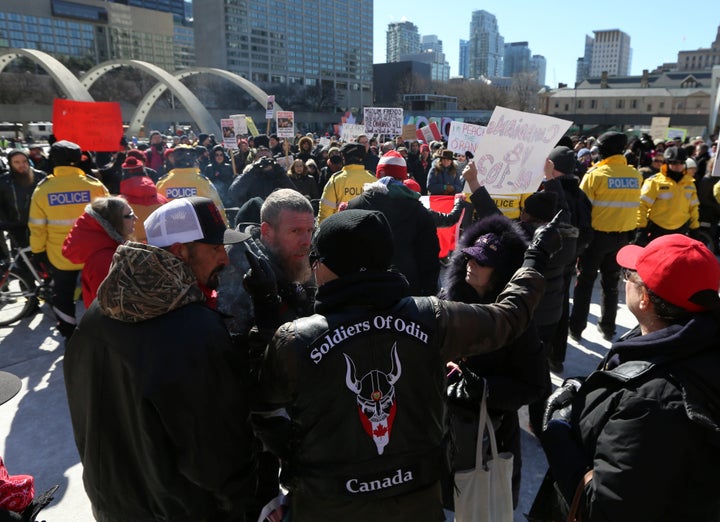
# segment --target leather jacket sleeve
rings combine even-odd
[[[444,324],[438,330],[445,333],[441,348],[443,360],[448,361],[465,356],[492,351],[505,345],[526,329],[534,311],[542,296],[544,289],[544,279],[540,273],[530,268],[521,268],[515,274],[498,297],[495,303],[486,305],[439,301],[439,315]]]

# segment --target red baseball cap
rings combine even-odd
[[[654,293],[665,300],[690,312],[699,312],[720,305],[718,290],[720,286],[720,265],[714,255],[703,243],[680,234],[670,234],[654,239],[645,248],[635,245],[627,245],[619,250],[616,257],[618,264],[622,267],[637,271],[644,284]]]

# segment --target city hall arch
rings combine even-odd
[[[0,52],[0,73],[4,70],[6,66],[19,57],[23,57],[29,59],[44,69],[52,78],[56,82],[67,99],[78,101],[94,101],[87,88],[75,77],[71,71],[55,58],[41,51],[30,49],[8,49]]]
[[[152,76],[159,82],[150,92],[154,91],[162,86],[160,93],[152,100],[146,95],[138,106],[132,120],[128,133],[132,135],[138,134],[140,129],[153,105],[161,93],[169,89],[182,104],[202,132],[213,133],[220,136],[220,129],[218,124],[196,96],[174,76],[163,69],[152,64],[137,60],[111,60],[98,65],[87,72],[80,80],[85,89],[89,89],[96,81],[109,71],[123,67],[135,68]],[[136,120],[141,122],[139,126],[133,126]]]
[[[242,89],[247,93],[263,107],[266,105],[268,96],[266,92],[248,80],[234,73],[225,70],[214,68],[195,67],[181,70],[174,73],[173,77],[179,81],[185,78],[201,74],[208,74],[216,76],[231,82]],[[128,130],[128,135],[137,135],[144,124],[146,117],[156,100],[167,90],[168,86],[164,83],[160,82],[149,91],[140,102],[130,122]],[[275,110],[283,110],[276,102]]]

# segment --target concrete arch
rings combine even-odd
[[[2,72],[6,66],[18,57],[23,57],[28,58],[48,72],[53,79],[59,86],[68,99],[78,101],[94,101],[88,90],[61,62],[49,55],[41,51],[30,49],[8,49],[0,52],[0,72]]]
[[[225,70],[214,68],[195,67],[181,70],[174,73],[173,75],[178,81],[188,77],[200,74],[209,74],[217,76],[227,80],[240,87],[264,107],[267,101],[268,94],[248,80],[239,75]],[[131,120],[128,130],[128,135],[137,135],[144,124],[147,114],[154,103],[165,91],[169,87],[165,84],[161,82],[155,86],[144,96]],[[275,106],[276,110],[283,110],[276,102]]]
[[[133,118],[133,124],[138,118],[142,125],[148,113],[160,94],[169,88],[174,95],[178,98],[199,128],[201,132],[210,133],[220,136],[221,132],[218,124],[196,96],[174,76],[163,69],[152,64],[137,60],[111,60],[103,63],[91,69],[80,80],[83,86],[87,89],[98,79],[111,70],[123,67],[132,67],[140,70],[156,78],[164,88],[152,99],[147,94],[139,105]],[[132,123],[128,133],[135,136],[139,131],[139,126],[134,131]],[[150,91],[156,91],[157,86]]]

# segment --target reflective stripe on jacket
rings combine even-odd
[[[583,177],[580,187],[587,195],[592,205],[592,229],[604,232],[623,232],[635,230],[639,205],[642,177],[634,167],[628,166],[625,157],[621,155],[614,155],[603,160]]]
[[[83,265],[72,263],[62,255],[63,242],[79,216],[83,214],[85,207],[98,197],[108,197],[109,193],[105,186],[98,180],[85,174],[81,169],[71,166],[55,167],[53,174],[49,176],[38,185],[32,196],[29,213],[30,245],[33,253],[46,252],[52,265],[61,270],[81,270]]]

